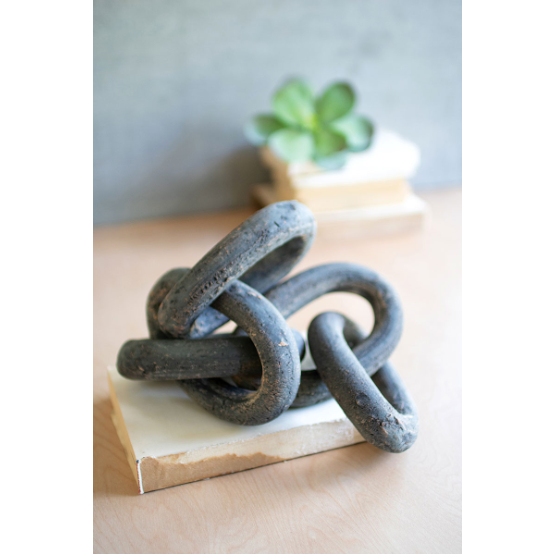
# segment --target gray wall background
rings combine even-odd
[[[102,224],[234,207],[247,204],[249,186],[267,177],[242,132],[243,123],[254,113],[268,110],[271,92],[289,76],[305,76],[318,88],[336,79],[347,79],[355,85],[359,95],[358,109],[382,126],[390,127],[420,145],[423,163],[413,183],[418,188],[461,184],[461,0],[316,0],[95,0],[95,71],[94,204],[95,224]]]

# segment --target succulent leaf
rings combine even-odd
[[[325,158],[343,150],[347,148],[347,142],[344,136],[329,128],[319,128],[314,131],[315,151],[317,157]]]
[[[273,98],[273,109],[277,117],[283,122],[288,125],[299,126],[308,129],[313,128],[315,117],[315,113],[314,98],[312,90],[306,82],[299,79],[293,79],[284,84],[275,94]]]
[[[355,152],[359,152],[365,150],[371,145],[374,133],[374,127],[371,121],[362,116],[351,114],[332,123],[332,127],[346,138],[349,150]]]
[[[252,144],[259,146],[266,144],[270,135],[276,131],[284,128],[284,124],[271,114],[261,114],[254,117],[245,127],[245,135]]]
[[[311,160],[314,154],[314,140],[313,136],[310,132],[301,130],[285,128],[272,133],[269,139],[268,143],[270,147],[279,157],[288,162],[297,162]]]
[[[351,86],[346,83],[335,83],[328,87],[318,99],[316,103],[316,108],[317,114],[321,122],[328,123],[340,118],[344,116],[350,112],[354,106],[355,102],[355,94]]]

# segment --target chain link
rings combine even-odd
[[[400,303],[392,287],[372,270],[355,264],[335,263],[314,267],[279,283],[307,252],[315,236],[316,226],[312,213],[296,200],[269,205],[241,224],[204,256],[192,269],[178,268],[165,273],[152,288],[147,300],[147,320],[150,339],[127,341],[120,349],[117,364],[119,373],[130,379],[177,381],[190,398],[219,418],[242,425],[259,425],[273,420],[289,408],[303,408],[334,397],[350,420],[367,441],[388,452],[402,452],[412,445],[418,434],[418,415],[414,404],[398,375],[388,361],[401,338],[403,317]],[[306,351],[306,344],[299,332],[290,328],[285,320],[313,300],[332,292],[347,292],[359,295],[370,303],[374,316],[374,326],[368,336],[356,323],[341,314],[329,311],[315,317],[308,328],[308,344],[315,366],[301,370],[300,365]],[[238,325],[233,334],[213,334],[230,319]]]

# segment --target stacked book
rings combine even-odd
[[[378,129],[371,147],[366,151],[350,154],[345,166],[337,170],[324,170],[312,162],[287,163],[276,157],[270,149],[265,147],[260,150],[261,160],[271,173],[272,184],[256,185],[252,191],[254,199],[262,205],[285,200],[297,200],[308,206],[315,214],[320,227],[332,227],[335,231],[340,227],[346,229],[349,225],[358,230],[362,228],[385,232],[420,227],[423,223],[427,210],[426,204],[414,195],[409,182],[419,166],[420,154],[417,146],[390,131]]]

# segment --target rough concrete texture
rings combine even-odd
[[[214,415],[236,424],[257,425],[273,420],[290,407],[304,407],[334,397],[366,440],[388,452],[402,452],[412,445],[418,434],[417,411],[407,391],[388,360],[400,340],[403,318],[400,303],[392,287],[375,272],[362,266],[348,263],[331,263],[312,268],[278,284],[310,247],[316,230],[313,216],[307,208],[294,201],[274,204],[255,214],[222,240],[191,269],[181,268],[171,270],[161,277],[150,292],[147,303],[147,316],[150,339],[129,341],[122,346],[118,359],[118,371],[127,378],[158,380],[177,379],[189,396]],[[304,340],[286,324],[286,318],[321,296],[333,292],[351,292],[368,300],[374,314],[374,325],[368,336],[353,322],[341,314],[329,312],[318,315],[309,326],[308,340],[315,367],[301,374],[300,361],[304,351]],[[238,324],[234,335],[210,335],[229,319]]]

